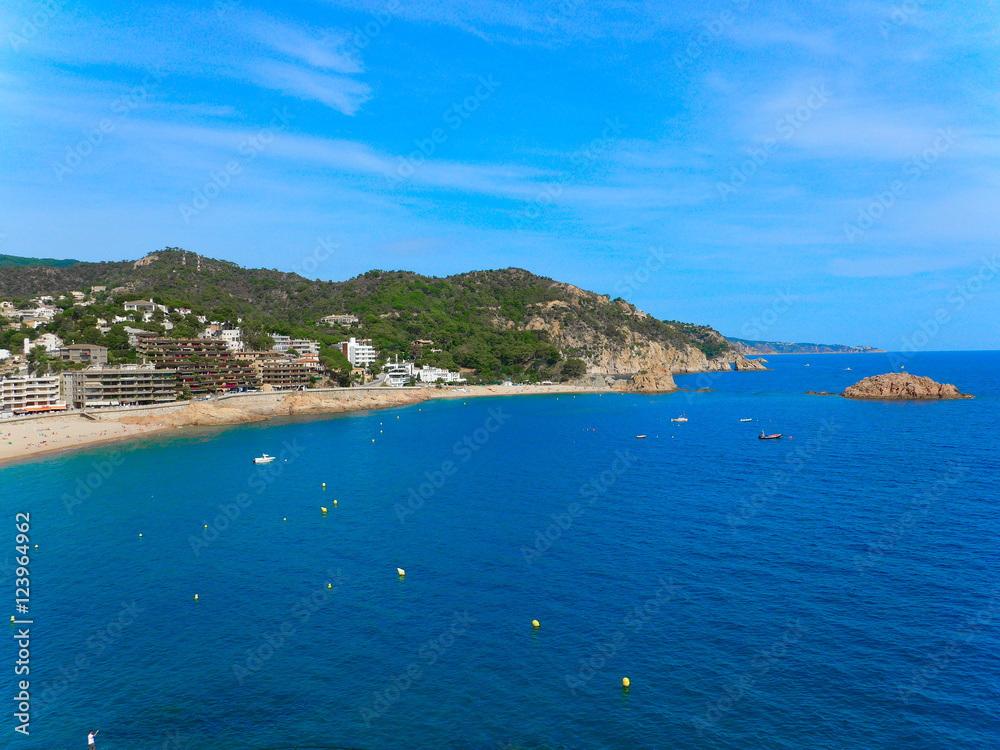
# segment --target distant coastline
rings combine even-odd
[[[837,344],[828,344],[781,342],[753,340],[726,337],[726,340],[744,356],[765,356],[777,354],[817,354],[834,353],[838,354],[851,353],[885,353],[885,351],[874,347],[864,346],[853,346]]]

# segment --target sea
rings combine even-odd
[[[18,616],[0,656],[3,715],[0,748],[82,750],[92,729],[98,750],[263,750],[271,748],[449,749],[674,748],[765,750],[997,748],[1000,738],[1000,352],[766,356],[771,371],[677,375],[678,392],[663,395],[573,394],[434,400],[409,407],[212,428],[191,428],[0,467],[2,614]],[[814,395],[901,367],[976,395],[972,400],[888,403]],[[18,522],[27,538],[28,571],[18,571]],[[251,463],[264,452],[277,457],[266,467]]]

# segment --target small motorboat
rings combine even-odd
[[[688,422],[688,420],[685,415],[686,414],[681,413],[683,414],[676,418],[671,418],[670,422]]]
[[[253,463],[258,464],[267,464],[275,460],[275,456],[270,456],[265,453],[260,457],[256,457],[253,459]]]
[[[752,420],[752,418],[742,418],[741,417],[740,422],[751,422]]]
[[[646,435],[644,434],[642,435],[637,435],[636,438],[639,439],[645,439],[646,437]]]
[[[761,434],[757,438],[763,440],[768,439],[779,439],[782,437],[782,433],[771,434],[767,434],[762,430]]]

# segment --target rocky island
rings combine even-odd
[[[929,400],[974,398],[972,395],[962,394],[954,385],[938,383],[927,377],[916,376],[908,373],[889,373],[866,378],[847,388],[841,395],[848,398],[879,400]]]

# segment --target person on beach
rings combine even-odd
[[[95,736],[100,730],[92,730],[88,735],[88,740],[89,750],[95,750]]]

